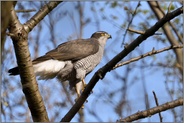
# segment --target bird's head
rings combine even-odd
[[[111,35],[104,31],[98,31],[94,33],[93,33],[91,37],[92,38],[94,38],[100,40],[98,39],[102,40],[106,40],[105,41],[110,38],[112,38]]]

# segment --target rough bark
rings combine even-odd
[[[61,2],[50,2],[47,4],[25,24],[24,25],[20,23],[17,16],[13,5],[11,5],[10,10],[10,15],[9,30],[9,34],[11,37],[13,41],[17,62],[19,69],[22,86],[29,108],[34,122],[47,122],[49,121],[47,113],[43,100],[39,91],[37,82],[34,74],[32,65],[32,61],[30,57],[30,54],[28,46],[28,33],[53,9]]]

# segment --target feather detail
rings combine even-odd
[[[43,62],[33,65],[34,71],[37,77],[38,75],[39,77],[39,79],[46,79],[44,80],[55,78],[59,71],[65,67],[65,63],[64,61],[60,61],[51,59],[52,60],[47,60]]]

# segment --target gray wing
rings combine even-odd
[[[34,60],[33,59],[33,64],[36,64],[46,60],[52,59],[61,60],[59,61],[64,61],[68,60],[75,61],[86,57],[90,55],[94,54],[98,51],[99,47],[99,44],[97,40],[92,38],[88,39],[81,39],[70,41],[60,44],[57,48],[46,53],[45,55],[38,58]]]

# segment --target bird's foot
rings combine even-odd
[[[87,85],[84,79],[82,79],[82,86],[83,84],[82,93]]]
[[[82,80],[83,88],[81,90],[81,94],[83,92],[87,85],[84,79]],[[90,93],[91,95],[93,93],[93,89]]]
[[[81,91],[83,92],[87,85],[88,84],[83,84],[83,87]]]
[[[81,94],[83,92],[87,85],[88,84],[84,84],[83,89],[82,87]],[[94,93],[93,92],[93,90],[91,90],[90,94]]]

